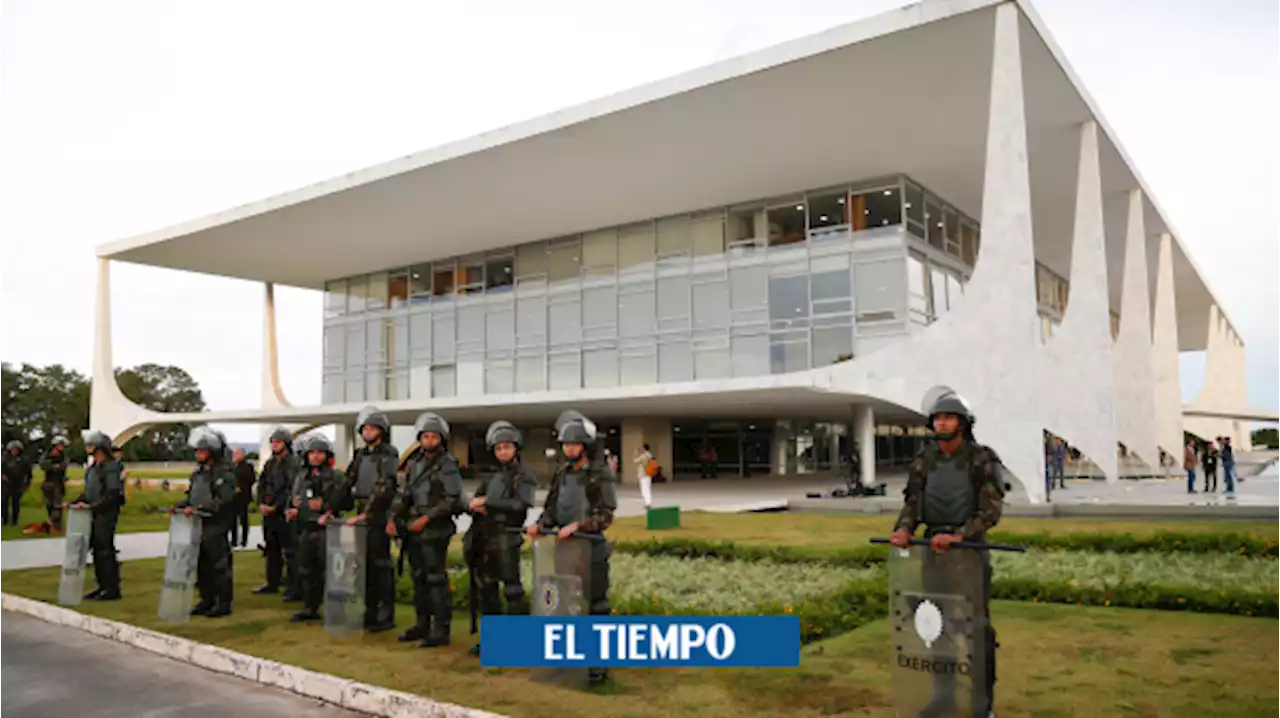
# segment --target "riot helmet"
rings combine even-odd
[[[442,442],[447,441],[450,437],[450,427],[447,421],[439,415],[433,412],[424,412],[419,415],[414,424],[415,440],[421,442],[421,435],[425,432],[432,432],[440,435]]]
[[[308,453],[311,451],[322,451],[332,456],[334,455],[334,449],[332,443],[324,435],[316,433],[306,439],[305,444],[305,449]]]
[[[361,410],[357,415],[356,424],[357,431],[362,431],[364,426],[369,425],[375,426],[381,429],[384,438],[390,433],[390,424],[386,415],[374,406],[370,405]]]
[[[93,454],[95,450],[99,449],[110,454],[113,444],[111,438],[107,436],[104,432],[89,430],[84,432],[82,436],[84,445],[88,454]]]
[[[558,442],[562,444],[567,443],[582,443],[586,445],[595,441],[597,433],[596,424],[582,414],[574,410],[567,410],[558,417],[555,423],[555,431]]]
[[[486,445],[489,451],[493,451],[497,444],[507,442],[514,444],[519,449],[522,444],[522,434],[516,427],[509,422],[500,420],[492,423],[486,432]]]
[[[12,440],[6,444],[6,452],[11,452],[15,450],[20,451],[23,449],[23,445],[20,441],[16,440]]]
[[[274,428],[269,436],[269,441],[278,440],[282,441],[287,449],[290,445],[293,439],[292,432],[282,426],[278,426]]]
[[[61,435],[55,435],[50,442],[50,448],[56,446],[60,446],[65,447],[69,446],[69,440],[65,436]]]
[[[207,426],[200,426],[192,430],[188,439],[188,446],[194,450],[207,450],[210,454],[210,459],[215,461],[221,458],[224,448],[223,440],[216,431]],[[110,442],[103,448],[110,450]]]
[[[950,414],[959,417],[962,422],[961,434],[967,438],[971,437],[973,427],[975,423],[975,417],[967,402],[958,394],[951,392],[941,396],[934,404],[928,418],[930,427],[932,430],[934,419],[941,414]],[[951,440],[956,435],[952,434],[943,435],[939,433],[936,438],[943,441]]]

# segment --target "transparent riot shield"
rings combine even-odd
[[[58,604],[66,606],[78,605],[83,599],[86,563],[89,550],[92,519],[92,510],[84,508],[69,508],[65,538],[65,552],[59,589]]]
[[[170,518],[167,555],[158,611],[158,617],[168,622],[185,622],[189,619],[193,597],[196,587],[196,580],[203,520],[199,515],[185,516],[181,513],[174,513]]]
[[[984,634],[988,618],[984,611],[984,568],[986,556],[980,551],[953,547],[940,555],[927,546],[915,545],[906,549],[892,549],[889,565],[890,614],[893,663],[894,704],[898,716],[940,717],[985,715],[985,651]]]
[[[343,523],[330,524],[326,528],[326,560],[324,621],[326,632],[335,637],[357,635],[363,631],[365,608],[366,559],[367,526],[347,526]]]
[[[533,589],[531,614],[538,616],[576,616],[589,614],[592,540],[575,537],[561,540],[554,535],[542,535],[533,540]],[[588,685],[588,667],[532,668],[532,678],[540,682],[557,684],[568,687],[582,688]],[[576,636],[576,642],[588,641],[590,636]]]

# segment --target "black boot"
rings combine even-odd
[[[293,615],[290,619],[291,622],[303,622],[320,620],[321,616],[318,610],[307,608]]]
[[[217,618],[226,616],[232,613],[230,601],[219,600],[212,606],[208,612],[203,615],[209,618]]]
[[[267,583],[253,590],[252,593],[257,595],[274,594],[279,593],[279,587],[276,585],[271,583]]]
[[[604,668],[590,668],[588,671],[588,681],[590,685],[599,685],[605,682],[608,678],[608,671]]]
[[[96,599],[100,601],[114,601],[122,599],[122,595],[119,589],[115,588],[116,589],[108,589],[103,591]]]
[[[89,600],[94,600],[98,598],[104,593],[104,589],[100,586],[84,594],[84,599]]]
[[[409,628],[398,637],[398,642],[410,642],[422,640],[426,636],[429,631],[428,627],[420,623]]]
[[[201,599],[191,611],[191,616],[200,616],[207,615],[213,607],[214,603],[213,600]]]
[[[287,587],[284,592],[282,603],[291,603],[300,602],[302,599],[300,592],[291,587]]]

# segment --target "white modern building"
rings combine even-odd
[[[453,449],[467,462],[469,437],[500,417],[529,428],[536,453],[559,411],[576,407],[606,427],[625,460],[639,443],[651,444],[663,466],[695,470],[700,450],[711,445],[724,474],[803,473],[828,466],[843,436],[856,438],[864,467],[901,459],[901,426],[919,425],[923,406],[948,387],[964,395],[979,415],[979,438],[995,447],[1034,501],[1043,494],[1043,430],[1063,436],[1117,480],[1117,445],[1154,466],[1161,450],[1180,458],[1184,427],[1205,436],[1230,435],[1247,446],[1246,422],[1275,416],[1246,409],[1242,339],[1116,137],[1026,0],[928,0],[911,6],[212,216],[100,247],[92,424],[121,438],[154,423],[204,421],[339,425],[339,440],[349,445],[355,412],[373,402],[405,426],[422,410],[437,410],[457,426]],[[265,305],[262,407],[194,415],[158,415],[127,402],[112,379],[109,272],[115,260],[262,281]],[[325,290],[323,401],[319,406],[292,406],[279,387],[272,291],[276,284]],[[1207,350],[1208,377],[1202,397],[1185,408],[1180,401],[1179,352]]]

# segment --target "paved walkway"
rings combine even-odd
[[[3,714],[28,718],[104,718],[153,716],[203,718],[208,716],[231,715],[291,718],[358,718],[358,714],[285,692],[168,659],[150,652],[67,627],[46,623],[24,615],[5,611],[0,636],[3,646],[2,697],[0,704]]]

